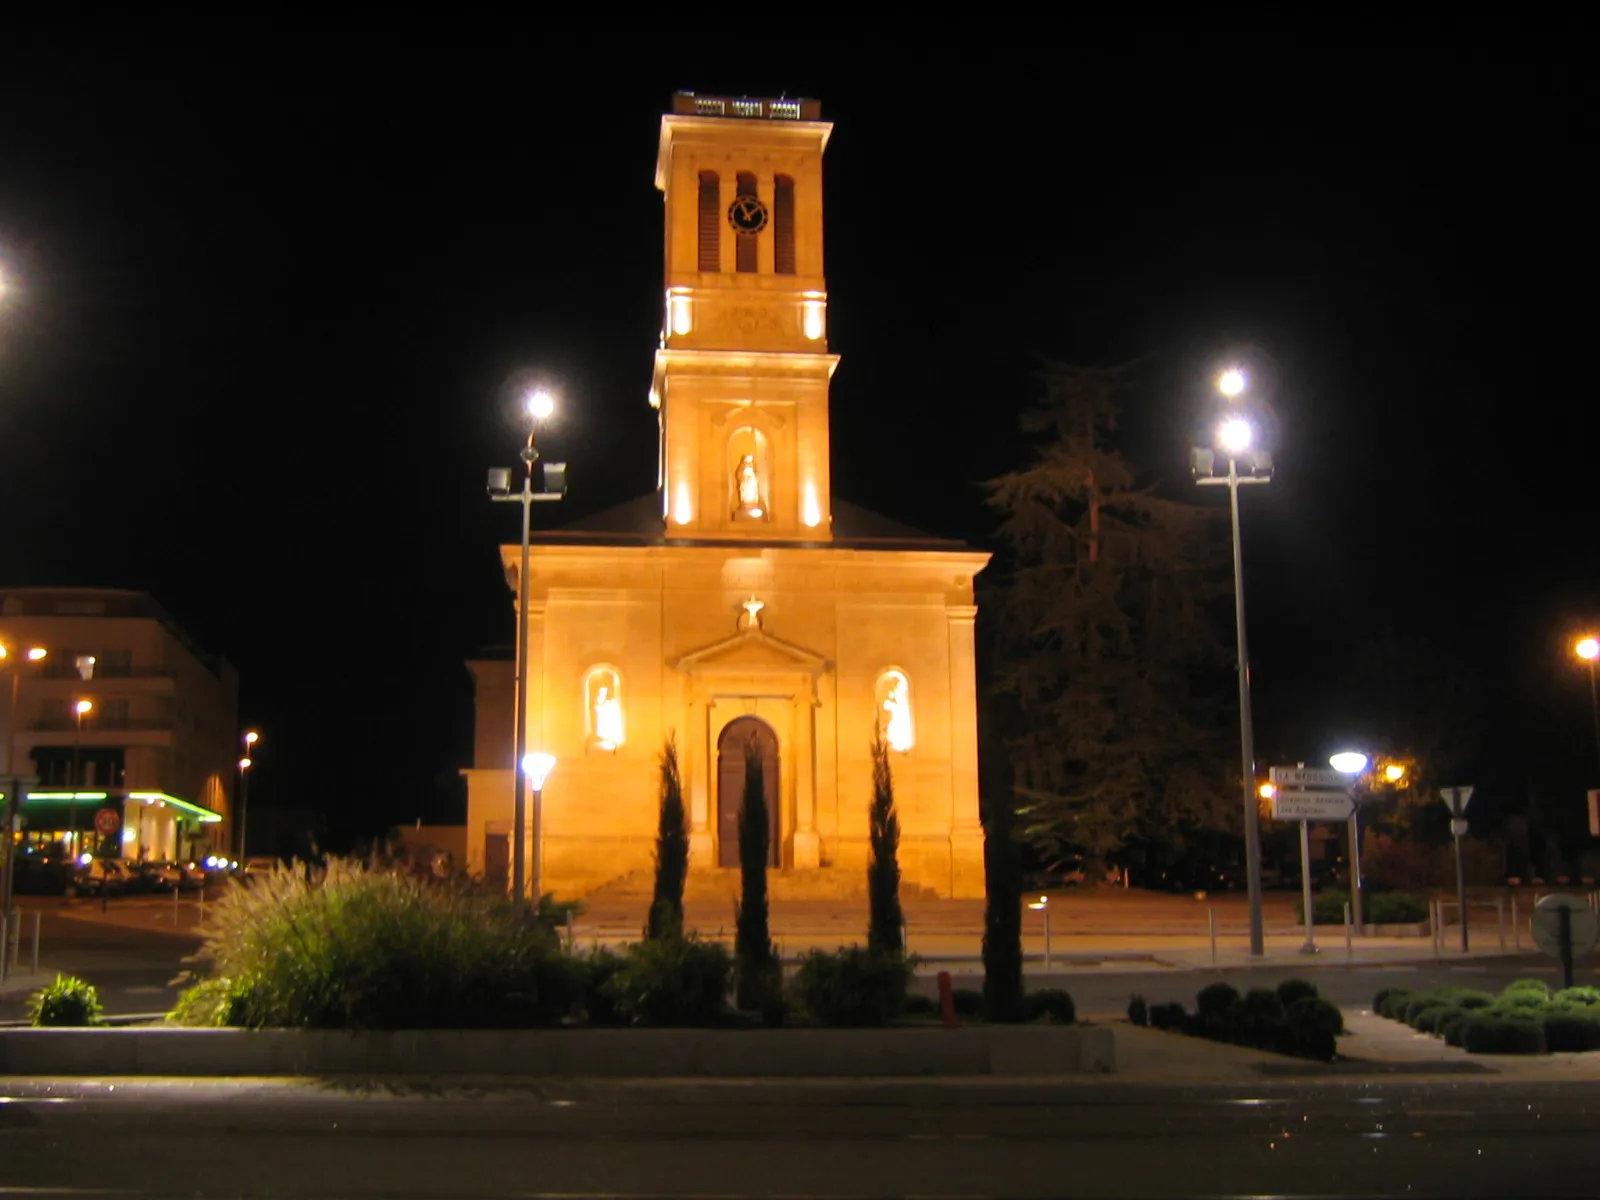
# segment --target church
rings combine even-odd
[[[736,884],[744,756],[753,745],[764,759],[774,897],[846,897],[864,894],[874,730],[889,744],[901,827],[900,862],[906,886],[940,897],[979,897],[985,890],[978,787],[974,580],[989,554],[919,532],[835,498],[830,474],[829,389],[840,358],[829,353],[823,249],[823,158],[831,130],[815,100],[728,98],[679,93],[661,123],[655,181],[665,200],[663,329],[647,399],[661,430],[657,491],[557,530],[535,530],[527,580],[519,578],[521,544],[501,547],[508,585],[528,616],[527,749],[553,755],[537,840],[543,891],[574,898],[610,885],[648,890],[657,820],[660,755],[668,739],[676,740],[690,830],[690,882]],[[471,661],[476,697],[475,766],[464,771],[468,784],[468,870],[507,879],[513,821],[515,663]]]

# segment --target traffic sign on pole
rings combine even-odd
[[[1561,961],[1565,988],[1573,986],[1573,958],[1591,953],[1600,942],[1600,918],[1581,896],[1554,894],[1540,900],[1531,919],[1532,936],[1541,952]]]
[[[1269,771],[1270,782],[1281,787],[1348,790],[1351,780],[1349,776],[1333,770],[1324,768],[1282,767],[1272,767]]]
[[[1323,790],[1290,790],[1276,792],[1273,797],[1273,817],[1278,820],[1339,822],[1348,819],[1354,810],[1354,803],[1347,792]]]
[[[1453,817],[1460,818],[1464,817],[1475,787],[1470,786],[1444,787],[1440,792],[1440,797],[1447,805]]]

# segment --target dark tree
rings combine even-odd
[[[868,948],[897,956],[903,953],[905,920],[900,900],[900,870],[897,857],[900,833],[894,795],[888,747],[878,729],[871,745],[873,772],[873,796],[869,812],[870,859],[868,867],[869,915]]]
[[[1142,481],[1112,443],[1131,370],[1051,365],[1043,374],[1045,400],[1022,421],[1025,431],[1040,437],[1033,464],[989,482],[990,504],[1000,512],[1006,562],[992,607],[997,624],[998,688],[1014,710],[1007,741],[1022,836],[1048,855],[1109,855],[1133,839],[1180,841],[1188,829],[1230,828],[1237,805],[1230,783],[1225,642],[1220,638],[1218,602],[1227,595],[1226,542],[1216,511],[1167,498]]]
[[[647,938],[658,939],[681,936],[683,929],[683,899],[688,867],[689,847],[680,770],[674,737],[669,736],[660,757],[660,791],[657,838],[654,856],[656,869],[654,895],[649,915]]]
[[[1008,791],[986,806],[985,837],[986,906],[982,951],[984,970],[983,996],[985,1013],[991,1021],[1019,1021],[1025,1019],[1022,943],[1022,903],[1023,871],[1016,831],[1016,815],[1012,796]]]
[[[745,780],[738,828],[741,876],[741,895],[737,905],[735,954],[738,976],[738,1006],[751,1011],[765,1009],[773,999],[778,962],[770,937],[767,879],[770,833],[761,753],[752,740],[745,753]]]

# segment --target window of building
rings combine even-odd
[[[876,686],[876,700],[879,730],[886,744],[894,751],[907,752],[915,745],[914,726],[909,681],[905,673],[897,668],[890,668],[880,673]]]
[[[701,272],[720,272],[720,238],[721,218],[719,198],[719,178],[716,172],[702,171],[699,177],[698,218],[698,267]]]
[[[771,519],[770,492],[770,443],[764,434],[752,427],[741,427],[733,432],[728,445],[731,513],[735,520],[767,521]]]
[[[602,664],[591,668],[585,675],[583,688],[585,701],[587,743],[594,748],[603,751],[615,751],[624,743],[625,735],[621,675],[615,667]]]
[[[758,269],[758,251],[759,235],[755,233],[742,234],[736,237],[736,270],[741,273],[755,273]],[[755,176],[750,173],[742,172],[737,175],[737,196],[742,197],[754,197],[758,195]]]
[[[775,273],[792,275],[796,272],[794,189],[794,179],[785,175],[775,176],[773,215]]]

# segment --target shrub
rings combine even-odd
[[[1382,989],[1374,995],[1373,1010],[1375,1014],[1391,1019],[1401,1019],[1397,1014],[1402,1013],[1412,994],[1411,989],[1393,987]]]
[[[182,992],[167,1019],[169,1023],[190,1027],[215,1027],[226,1023],[221,1019],[233,985],[231,980],[218,976],[196,982]]]
[[[1218,982],[1206,986],[1199,991],[1196,998],[1197,1014],[1203,1017],[1225,1018],[1228,1011],[1240,998],[1239,992],[1228,983]]]
[[[793,980],[793,994],[806,1013],[823,1025],[843,1027],[881,1026],[904,1013],[913,969],[900,954],[853,946],[832,952],[813,950],[801,962]]]
[[[236,980],[220,1020],[252,1027],[357,1028],[385,1029],[518,1027],[556,1023],[576,1013],[582,1002],[582,975],[560,951],[552,918],[527,915],[498,896],[480,894],[461,884],[441,885],[336,859],[309,877],[299,870],[282,870],[258,877],[249,887],[232,887],[212,911],[203,951],[220,976]]]
[[[1445,1021],[1468,1011],[1456,1005],[1446,1002],[1442,1002],[1424,1007],[1410,1024],[1419,1032],[1433,1034],[1439,1033],[1441,1024]]]
[[[1414,992],[1407,1001],[1403,1009],[1399,1009],[1399,1019],[1404,1023],[1414,1027],[1417,1016],[1426,1009],[1449,1003],[1438,991]]]
[[[1285,1009],[1300,999],[1319,996],[1319,992],[1316,986],[1308,981],[1300,979],[1291,979],[1280,982],[1276,990],[1279,999]]]
[[[94,986],[76,977],[57,974],[54,981],[32,994],[28,1002],[28,1016],[33,1027],[77,1027],[92,1026],[101,1023],[103,1009]]]
[[[906,1017],[933,1018],[940,1015],[939,1003],[935,998],[921,994],[912,994],[907,996],[904,1010]]]
[[[675,738],[668,736],[660,756],[659,778],[658,827],[654,854],[655,874],[653,898],[648,917],[647,938],[679,937],[683,931],[683,899],[689,860],[689,845],[680,771]]]
[[[1547,1047],[1550,1052],[1592,1051],[1600,1048],[1600,1018],[1577,1011],[1553,1013],[1545,1017],[1543,1024]]]
[[[1558,991],[1553,998],[1558,1003],[1578,1007],[1600,1007],[1600,987],[1586,986],[1576,986]]]
[[[1363,920],[1370,924],[1413,924],[1427,921],[1430,907],[1425,897],[1407,892],[1363,893]],[[1329,890],[1319,894],[1313,898],[1313,913],[1316,924],[1340,925],[1345,921],[1345,907],[1350,898],[1346,891]],[[1296,921],[1304,922],[1303,902],[1296,901]]]
[[[868,808],[870,853],[867,874],[869,901],[868,947],[883,955],[898,955],[904,951],[905,921],[899,893],[901,873],[897,858],[900,834],[888,748],[880,730],[875,730],[870,749],[872,765],[872,797]]]
[[[1550,989],[1543,981],[1535,979],[1521,979],[1508,984],[1502,991],[1499,997],[1503,1000],[1516,996],[1536,996],[1541,1002],[1550,998]]]
[[[628,961],[625,956],[607,948],[595,949],[583,963],[584,973],[584,1010],[590,1024],[596,1026],[619,1026],[628,1024],[629,1016],[619,1004],[617,991],[612,982]]]
[[[1541,1054],[1547,1050],[1543,1025],[1538,1021],[1526,1018],[1494,1016],[1481,1012],[1469,1018],[1461,1028],[1462,1046],[1470,1052],[1492,1054]]]
[[[1466,1022],[1474,1016],[1474,1010],[1458,1008],[1436,1022],[1435,1033],[1442,1037],[1447,1045],[1458,1047],[1462,1045],[1462,1032]]]
[[[1539,1013],[1550,1007],[1549,995],[1541,995],[1528,990],[1503,993],[1488,1009],[1500,1014],[1520,1012],[1535,1014]]]
[[[984,1017],[986,1010],[985,997],[983,992],[973,989],[954,989],[952,996],[953,1008],[958,1017],[976,1019]]]
[[[1297,1001],[1287,1009],[1288,1040],[1296,1053],[1308,1057],[1326,1060],[1335,1058],[1337,1050],[1336,1037],[1343,1032],[1342,1013],[1336,1005],[1319,997],[1306,997]]]
[[[1490,1007],[1495,1001],[1495,997],[1486,992],[1469,989],[1451,993],[1452,1002],[1464,1010],[1476,1010]]]
[[[1149,1026],[1150,1021],[1148,1005],[1142,995],[1135,993],[1130,999],[1127,1009],[1127,1016],[1131,1024],[1141,1027]]]
[[[717,1024],[727,1013],[727,1000],[734,964],[723,946],[690,937],[648,940],[628,946],[624,960],[614,970],[604,990],[618,1017],[633,1024],[662,1027],[705,1026]]]
[[[1067,990],[1056,988],[1048,988],[1029,994],[1027,998],[1032,1019],[1037,1020],[1042,1018],[1053,1024],[1071,1025],[1075,1022],[1075,1004]]]
[[[1189,1017],[1182,1003],[1174,1002],[1149,1006],[1149,1018],[1151,1026],[1157,1029],[1186,1032],[1189,1025]]]
[[[1265,988],[1251,989],[1230,1008],[1223,1018],[1223,1033],[1226,1040],[1240,1044],[1274,1048],[1281,1043],[1285,1020],[1286,1008],[1277,991]]]

